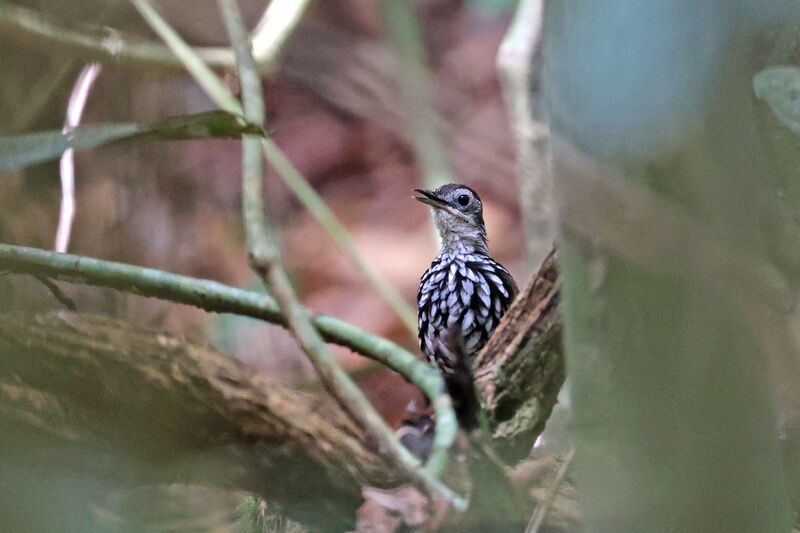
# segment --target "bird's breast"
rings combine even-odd
[[[433,358],[432,352],[438,338],[455,329],[464,341],[464,347],[469,357],[474,357],[486,342],[508,306],[509,292],[496,272],[501,266],[487,256],[470,254],[454,255],[444,255],[438,256],[423,276],[418,294],[419,334],[422,351],[429,359]]]

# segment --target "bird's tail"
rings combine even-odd
[[[437,361],[448,361],[448,371],[443,373],[448,392],[452,399],[459,425],[468,432],[475,428],[478,424],[480,412],[480,401],[475,386],[475,381],[472,369],[472,362],[467,354],[463,337],[459,328],[451,327],[444,335],[435,340],[434,348]]]

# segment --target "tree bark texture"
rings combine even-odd
[[[207,347],[153,331],[132,328],[124,322],[66,312],[26,317],[11,314],[0,316],[0,418],[5,428],[18,428],[0,440],[1,455],[7,460],[40,468],[67,466],[83,472],[89,471],[122,486],[167,482],[191,483],[248,490],[280,503],[288,515],[312,525],[348,527],[355,507],[359,504],[361,484],[384,486],[400,480],[398,473],[380,460],[355,424],[328,397],[305,394],[259,377],[242,364]],[[31,446],[16,447],[21,438]]]
[[[518,460],[528,455],[535,439],[542,431],[556,401],[558,393],[565,379],[560,311],[558,307],[559,289],[556,251],[554,249],[545,259],[540,269],[511,306],[490,340],[484,348],[475,363],[476,384],[484,402],[493,437],[498,447],[508,460]]]

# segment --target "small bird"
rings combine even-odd
[[[453,360],[453,337],[466,358],[470,368],[480,349],[484,346],[518,292],[518,287],[509,272],[489,255],[487,235],[483,218],[483,207],[479,195],[467,185],[447,184],[435,190],[415,189],[415,199],[430,206],[435,224],[442,241],[440,252],[422,277],[417,296],[419,336],[421,351],[428,361],[438,366],[447,379],[458,371],[459,362]]]

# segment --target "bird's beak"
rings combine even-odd
[[[442,208],[447,207],[447,203],[433,192],[429,190],[423,189],[415,189],[413,191],[423,196],[413,196],[414,199],[423,203],[431,206],[437,208]]]

